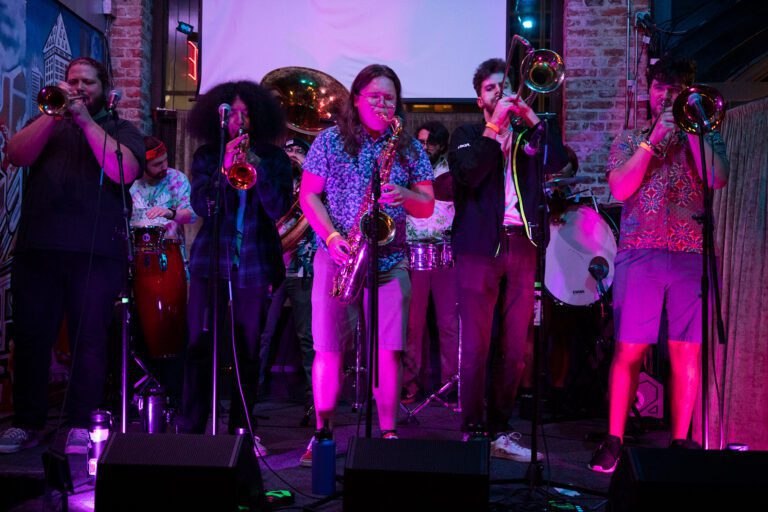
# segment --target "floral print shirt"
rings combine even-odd
[[[621,233],[618,249],[663,249],[675,252],[702,253],[702,226],[695,220],[703,211],[703,199],[702,182],[697,172],[687,137],[679,131],[673,138],[663,159],[653,156],[640,186],[624,203],[621,218]],[[619,167],[629,159],[648,136],[647,130],[625,131],[614,140],[606,168],[606,174]],[[719,132],[712,132],[705,138],[721,158],[726,162],[725,145]]]
[[[192,222],[196,221],[196,216],[192,209],[190,201],[190,184],[186,176],[181,172],[172,168],[168,168],[166,177],[156,184],[149,184],[143,179],[138,179],[132,184],[130,191],[133,203],[131,226],[162,226],[166,228],[165,238],[172,239],[178,239],[183,238],[183,228],[175,222],[162,217],[158,217],[154,219],[148,219],[146,214],[152,207],[159,206],[178,210],[187,209],[192,212]]]
[[[434,212],[429,218],[417,218],[407,215],[407,241],[421,241],[442,240],[446,239],[446,232],[450,231],[454,216],[454,206],[452,201],[447,201],[435,200]],[[438,162],[434,169],[434,176],[435,178],[449,171],[447,160],[444,156]]]
[[[344,148],[344,142],[337,127],[332,127],[320,133],[311,146],[303,166],[303,170],[323,178],[325,182],[323,201],[335,229],[346,238],[355,221],[376,164],[377,158],[387,144],[390,134],[389,130],[376,140],[362,129],[359,135],[361,142],[359,153],[355,156],[349,155]],[[407,188],[417,183],[433,180],[433,171],[427,155],[417,140],[411,137],[413,156],[407,159],[395,158],[389,178],[389,182]],[[382,210],[392,218],[396,227],[395,237],[393,241],[379,250],[379,271],[388,271],[397,265],[405,256],[406,231],[405,227],[406,213],[403,206],[382,205]],[[319,247],[327,251],[325,243],[318,235],[317,242]]]

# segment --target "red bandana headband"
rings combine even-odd
[[[146,162],[149,162],[167,153],[167,149],[164,143],[160,142],[158,146],[152,149],[146,151]]]

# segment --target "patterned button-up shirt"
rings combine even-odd
[[[361,133],[361,146],[357,156],[351,156],[344,149],[344,142],[337,127],[333,127],[319,134],[312,145],[303,166],[304,170],[325,179],[325,191],[323,202],[330,216],[334,228],[346,237],[351,229],[366,191],[378,157],[389,139],[389,131],[374,141],[365,131]],[[416,139],[411,138],[413,157],[405,159],[395,158],[389,178],[389,182],[407,188],[420,182],[433,180],[433,171],[427,155]],[[405,227],[406,213],[403,206],[382,205],[382,210],[393,218],[396,228],[395,239],[386,246],[379,248],[379,271],[388,271],[400,262],[405,256],[406,231]],[[318,235],[318,246],[327,251],[325,243]]]
[[[698,253],[702,252],[702,236],[701,225],[693,218],[703,212],[703,198],[702,183],[697,171],[686,135],[678,133],[673,139],[663,160],[653,156],[639,188],[624,202],[621,219],[621,235],[618,249],[664,249],[669,251]],[[648,130],[625,131],[616,138],[612,146],[606,169],[607,174],[624,164],[635,152],[641,142],[647,139]],[[715,132],[707,135],[707,140],[722,159],[726,162],[725,145],[719,133]]]
[[[192,208],[190,201],[191,188],[188,180],[184,174],[172,168],[168,168],[166,177],[153,185],[146,181],[146,177],[135,181],[129,190],[133,201],[133,208],[131,222],[131,226],[162,226],[166,228],[165,238],[174,239],[183,238],[183,231],[177,223],[162,217],[157,217],[153,219],[149,219],[146,214],[153,207],[160,206],[177,210],[187,209],[192,212],[191,222],[195,222],[197,217]]]
[[[407,215],[407,237],[408,241],[442,240],[446,238],[446,234],[451,228],[454,216],[454,206],[452,201],[447,201],[435,200],[434,212],[429,218],[417,218]],[[434,178],[450,171],[446,158],[442,157],[438,162],[434,169]]]

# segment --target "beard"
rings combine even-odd
[[[107,100],[105,94],[101,94],[98,96],[93,98],[93,100],[88,102],[87,108],[92,117],[100,112],[106,106]]]

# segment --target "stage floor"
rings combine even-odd
[[[312,435],[313,427],[299,426],[304,411],[302,402],[289,396],[297,394],[277,378],[270,398],[257,404],[258,424],[257,432],[270,454],[261,461],[262,476],[266,490],[289,489],[292,485],[298,510],[319,498],[311,496],[311,469],[299,467],[299,459]],[[591,472],[585,467],[596,445],[588,436],[606,429],[606,420],[601,418],[547,421],[540,430],[539,450],[544,453],[543,480],[571,484],[606,494],[611,476]],[[15,512],[43,510],[46,500],[41,495],[44,483],[41,456],[47,447],[41,446],[15,454],[0,455],[0,508],[7,508]],[[418,414],[418,424],[398,426],[399,437],[410,439],[440,439],[457,440],[461,438],[459,415],[451,410],[433,403]],[[337,475],[343,475],[345,456],[350,439],[357,435],[363,436],[365,429],[364,417],[351,411],[349,401],[341,404],[334,434],[337,444]],[[551,499],[569,502],[586,510],[599,510],[605,505],[606,497],[560,492],[554,486],[542,486],[533,496],[540,504]],[[491,484],[491,510],[513,510],[528,498],[527,487],[522,484]],[[491,480],[523,478],[529,464],[500,459],[491,459]],[[70,511],[93,511],[93,485],[85,482],[69,500]],[[662,430],[651,430],[636,437],[634,445],[652,447],[667,446],[669,434]],[[513,428],[523,433],[522,444],[530,446],[530,422],[515,416],[510,423]],[[342,511],[340,499],[317,508],[323,511]],[[85,464],[85,456],[70,456],[70,463],[75,467]],[[375,417],[373,435],[378,436]],[[458,492],[455,488],[443,492]],[[132,425],[131,430],[138,429],[138,425]]]

